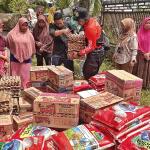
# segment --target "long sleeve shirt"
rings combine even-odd
[[[99,24],[96,19],[92,18],[90,18],[87,23],[83,26],[85,34],[86,39],[87,37],[88,45],[85,49],[81,50],[79,54],[82,56],[91,52],[95,50],[95,49],[100,47],[101,46],[97,46],[97,40],[100,38],[102,30],[100,25]]]

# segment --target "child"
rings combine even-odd
[[[6,43],[5,39],[2,34],[3,30],[3,27],[4,25],[1,19],[0,21],[0,78],[6,74],[7,73],[8,61],[6,47]]]
[[[116,64],[117,69],[124,70],[130,73],[132,73],[133,67],[134,66],[136,62],[136,58],[138,46],[137,36],[135,30],[135,23],[133,19],[129,18],[126,18],[122,20],[121,23],[122,32],[119,39],[119,42],[116,48],[115,53],[113,57],[114,61]]]

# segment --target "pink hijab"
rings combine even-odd
[[[149,20],[150,20],[150,17],[146,17],[148,18],[145,18],[138,32],[138,36],[139,50],[143,52],[144,53],[149,53],[150,51],[150,30],[145,30],[144,27],[145,23]]]
[[[23,34],[20,30],[20,25],[22,25],[22,24],[27,22],[27,19],[22,17],[23,18],[20,18],[18,22],[14,28],[8,33],[7,38],[7,43],[8,47],[10,50],[10,51],[19,62],[21,63],[25,60],[29,59],[35,52],[35,42],[32,34],[29,29],[24,33]]]

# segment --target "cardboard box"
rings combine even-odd
[[[48,66],[32,66],[30,70],[30,80],[31,82],[35,82],[36,80],[36,82],[43,81],[47,81],[48,79]]]
[[[44,93],[39,96],[39,98],[38,96],[34,102],[34,111],[35,113],[50,114],[64,114],[77,115],[78,117],[79,113],[79,107],[80,97],[78,95],[68,94],[63,94],[47,93]]]
[[[14,124],[12,125],[14,125],[14,129],[15,131],[24,126],[25,125],[32,123],[33,123],[33,113],[29,112],[31,113],[23,113],[18,116],[13,116],[13,120]]]
[[[86,123],[90,123],[91,120],[93,115],[94,115],[94,113],[100,109],[102,109],[119,102],[124,100],[123,99],[123,98],[117,96],[111,93],[107,92],[103,92],[98,94],[94,96],[93,96],[83,99],[81,99],[80,104],[80,120]]]
[[[4,136],[11,135],[12,135],[13,131],[13,124],[12,119],[10,115],[0,115],[0,139],[2,139],[6,137]]]
[[[42,93],[34,102],[34,116],[35,122],[39,124],[39,125],[43,125],[48,127],[59,128],[65,128],[63,129],[69,128],[78,124],[79,118],[79,106],[80,98],[78,95],[68,94],[62,94],[46,93]]]
[[[141,97],[141,92],[143,80],[123,70],[111,70],[106,72],[106,77],[105,90],[109,92],[124,98],[124,99],[128,101],[132,101],[139,100]]]
[[[36,88],[35,87],[32,87],[25,89],[23,93],[23,95],[26,99],[26,97],[32,101],[34,101],[39,95],[43,93],[44,92],[42,92]]]
[[[20,97],[19,100],[20,111],[23,112],[31,112],[33,109],[33,103],[30,103],[30,101],[32,101],[27,98]]]
[[[49,75],[48,75],[50,86],[55,89],[58,88],[63,88],[70,87],[72,86],[73,88],[73,72],[63,66],[49,66]]]
[[[52,128],[65,129],[67,129],[78,125],[79,119],[80,118],[74,115],[64,114],[58,114],[48,115],[36,114],[35,112],[34,117],[34,121],[39,125],[40,125]]]

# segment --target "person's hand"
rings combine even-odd
[[[65,29],[63,29],[63,33],[66,35],[70,33],[71,32],[69,28]]]
[[[73,59],[78,59],[80,57],[78,52],[73,52]]]
[[[5,61],[4,68],[8,69],[9,65],[9,64],[10,63],[6,62]]]
[[[134,67],[132,66],[134,66],[136,62],[136,58],[132,58],[130,62],[130,66]]]
[[[71,60],[80,58],[79,57],[79,56],[78,52],[73,52],[75,51],[71,52],[68,54],[68,58]]]
[[[40,42],[36,42],[36,46],[39,47],[41,47],[43,44]]]
[[[147,61],[150,60],[150,53],[146,53],[145,52],[144,57]]]

